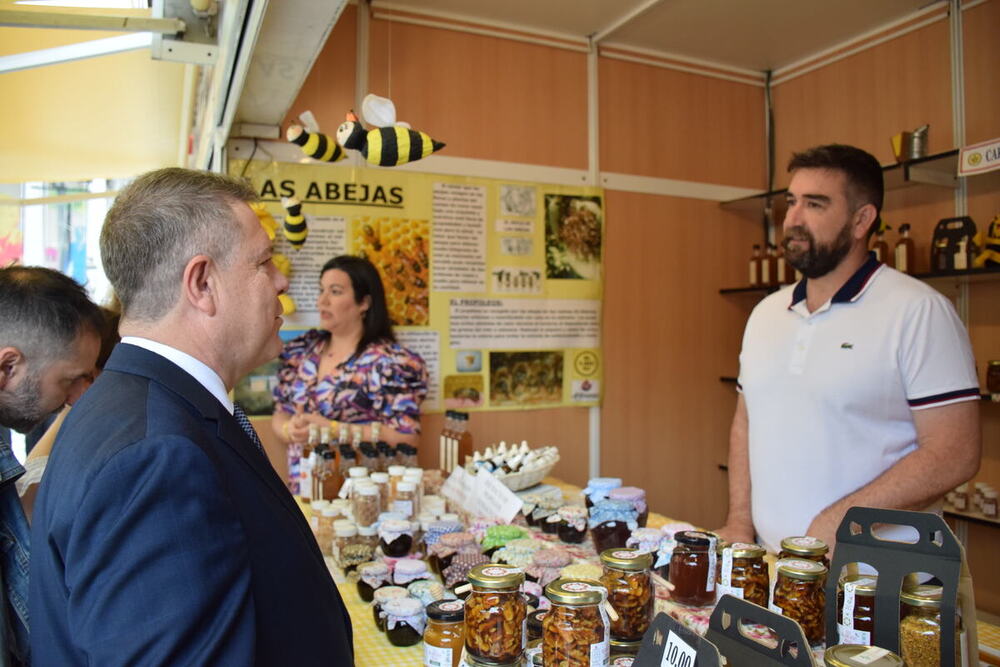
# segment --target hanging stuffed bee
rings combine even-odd
[[[318,161],[331,162],[336,162],[346,157],[346,153],[335,139],[319,132],[317,124],[314,117],[309,110],[300,114],[299,119],[303,124],[291,124],[286,131],[286,139],[290,142],[299,146],[305,155]]]
[[[288,241],[296,250],[300,249],[305,242],[308,235],[308,228],[304,217],[301,212],[301,202],[296,198],[282,198],[281,202],[286,211],[283,226],[283,234]]]
[[[397,166],[421,159],[444,147],[444,143],[434,140],[426,133],[412,130],[406,123],[395,123],[395,109],[391,100],[370,94],[363,101],[362,108],[364,116],[374,128],[365,131],[358,118],[353,112],[347,113],[347,119],[337,130],[336,139],[345,148],[358,150],[370,164],[381,166]]]

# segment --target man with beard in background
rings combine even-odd
[[[805,276],[800,282],[765,298],[753,311],[746,326],[740,358],[739,397],[730,435],[729,472],[730,507],[726,525],[718,531],[728,541],[759,542],[775,553],[786,536],[812,535],[834,547],[836,530],[848,508],[856,506],[939,511],[942,494],[975,475],[980,462],[979,387],[968,336],[950,301],[934,289],[877,261],[868,250],[868,240],[878,225],[884,190],[881,166],[873,156],[855,147],[829,144],[795,154],[787,167],[792,176],[787,195],[788,210],[783,224],[785,259]]]

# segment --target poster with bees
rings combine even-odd
[[[335,165],[232,160],[230,172],[249,178],[266,210],[276,221],[274,240],[276,260],[290,277],[283,337],[288,338],[321,325],[317,303],[321,268],[330,258],[344,253],[365,257],[377,268],[385,289],[388,310],[399,341],[425,359],[431,380],[423,410],[503,410],[599,404],[601,395],[602,361],[600,346],[603,242],[606,223],[603,190],[591,187],[574,187]],[[274,370],[266,367],[254,373],[254,387],[262,392],[272,384],[261,380]],[[269,406],[263,405],[258,414],[270,414]]]

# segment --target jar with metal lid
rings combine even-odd
[[[310,504],[309,519],[310,526],[314,535],[317,536],[319,527],[320,519],[323,510],[329,507],[329,502],[324,499],[318,499],[312,501]]]
[[[926,667],[941,665],[941,599],[943,590],[941,586],[924,584],[904,589],[901,594],[900,648],[901,656],[908,667]],[[955,664],[959,666],[959,647],[960,619],[956,612],[955,647]]]
[[[465,630],[465,645],[468,653],[480,659],[502,664],[513,663],[519,660],[527,642],[525,627],[527,613],[525,601],[519,589],[524,580],[524,575],[520,568],[496,564],[475,566],[467,576],[472,589],[466,601]]]
[[[542,638],[543,626],[543,621],[548,610],[537,610],[528,614],[526,627],[528,635],[528,639],[529,643]]]
[[[560,526],[566,523],[557,510],[557,511],[547,516],[543,522],[541,522],[540,526],[543,532],[547,534],[557,534]]]
[[[380,615],[385,617],[386,635],[392,645],[402,647],[412,646],[421,641],[425,629],[426,621],[423,605],[417,599],[410,597],[402,597],[389,600],[383,604]]]
[[[584,540],[587,532],[587,522],[588,516],[586,508],[580,506],[568,505],[560,508],[557,512],[563,522],[557,525],[557,533],[560,540],[566,543],[578,544]]]
[[[426,608],[427,624],[424,634],[424,667],[458,667],[461,662],[462,648],[464,644],[464,603],[460,600],[440,600],[429,604]]]
[[[611,490],[622,486],[622,480],[619,478],[598,478],[590,478],[587,486],[582,491],[585,501],[585,506],[588,509],[598,502],[607,498]]]
[[[719,540],[715,534],[705,531],[679,531],[673,536],[676,543],[669,564],[669,580],[675,588],[671,593],[671,599],[680,604],[692,606],[704,606],[712,604],[715,598],[716,546]]]
[[[610,634],[613,639],[630,641],[641,640],[649,626],[653,615],[654,597],[650,571],[653,560],[651,555],[631,548],[605,550],[601,555],[603,570],[600,582],[607,591],[608,600],[618,616],[618,621],[611,621]]]
[[[778,556],[779,560],[789,558],[812,560],[820,563],[829,568],[830,563],[828,558],[829,546],[820,539],[810,536],[785,537],[781,542],[781,549]]]
[[[839,643],[845,645],[871,645],[871,634],[874,628],[875,599],[877,575],[849,575],[838,582],[837,612]]]
[[[645,490],[637,487],[629,486],[624,486],[611,490],[608,495],[609,499],[629,502],[635,509],[637,513],[637,520],[639,527],[645,527],[647,522],[649,512],[646,500],[646,494]]]
[[[599,554],[609,549],[624,548],[632,531],[638,527],[637,513],[633,505],[628,502],[608,499],[599,501],[590,509],[588,523],[595,550]]]
[[[776,582],[770,607],[772,611],[793,619],[801,626],[807,640],[811,643],[823,642],[825,634],[825,624],[824,620],[825,598],[824,582],[827,569],[824,565],[815,561],[794,558],[779,560],[776,565]]]
[[[359,526],[370,526],[376,523],[381,512],[380,497],[378,486],[373,483],[357,483],[352,490],[351,498],[352,510],[355,522]]]
[[[606,592],[599,582],[579,579],[559,579],[545,586],[545,595],[552,604],[543,621],[543,663],[550,665],[571,665],[583,667],[605,667],[609,659],[609,619],[600,604],[606,599]]]
[[[634,658],[638,653],[641,647],[642,640],[628,641],[612,639],[610,641],[610,648],[612,664],[617,664],[613,661],[625,657],[630,657]]]
[[[359,577],[357,584],[357,588],[359,596],[364,602],[372,602],[374,597],[374,592],[390,583],[390,575],[388,566],[383,561],[372,561],[358,566],[357,570]]]
[[[905,663],[900,656],[886,649],[879,647],[841,644],[828,647],[824,653],[824,664],[828,667],[904,667]]]
[[[398,443],[396,447],[396,463],[404,467],[411,467],[417,465],[418,451],[415,446],[405,443]]]
[[[341,566],[345,574],[350,574],[360,565],[368,562],[372,560],[374,556],[374,552],[372,548],[363,544],[352,544],[347,546],[341,551],[340,556]]]
[[[373,618],[376,626],[381,632],[385,630],[384,618],[380,616],[382,605],[386,602],[392,599],[402,598],[408,596],[408,592],[405,588],[397,586],[384,586],[374,591],[372,604],[373,614]]]
[[[414,558],[403,558],[396,561],[393,572],[393,582],[397,585],[405,585],[418,580],[431,578],[431,574],[428,570],[427,563],[422,560]]]
[[[525,667],[544,667],[543,645],[541,638],[529,641],[524,653],[524,663]]]
[[[389,498],[389,475],[385,472],[373,472],[369,477],[372,483],[376,485],[379,491],[379,503],[383,511],[388,508]]]
[[[747,543],[734,543],[730,545],[720,544],[717,549],[716,597],[729,594],[761,606],[767,607],[770,586],[770,580],[767,565],[764,560],[765,550],[761,545]]]
[[[320,511],[320,515],[317,520],[316,539],[321,551],[324,556],[328,556],[333,555],[333,544],[335,535],[334,528],[334,523],[339,514],[335,508],[328,506],[324,506]]]
[[[983,497],[981,507],[981,511],[984,516],[993,519],[998,519],[998,492],[992,488],[988,488],[981,493]]]
[[[405,557],[410,552],[413,541],[413,530],[411,521],[393,519],[387,519],[380,522],[379,527],[379,545],[383,553],[387,556],[395,558]]]
[[[416,486],[413,482],[401,481],[396,484],[396,492],[391,507],[392,511],[399,513],[408,518],[413,516],[417,501]]]
[[[357,527],[351,522],[338,523],[334,525],[334,536],[332,542],[332,548],[330,552],[336,563],[342,567],[341,554],[345,548],[351,545],[357,544]]]

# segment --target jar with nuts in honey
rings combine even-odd
[[[458,667],[461,663],[462,648],[464,643],[464,603],[460,600],[438,600],[426,606],[427,625],[424,634],[424,667]]]
[[[746,543],[734,543],[730,545],[719,545],[717,562],[716,589],[717,596],[729,594],[761,606],[767,607],[770,585],[768,567],[764,560],[765,550],[761,545]]]
[[[871,634],[874,628],[875,600],[877,577],[873,575],[850,575],[838,581],[837,615],[839,639],[839,645],[871,645]]]
[[[612,639],[628,641],[641,640],[649,626],[653,615],[654,596],[650,572],[652,564],[652,555],[630,548],[605,550],[601,555],[603,571],[600,581],[607,591],[608,601],[618,615],[618,620],[611,622],[610,634]]]
[[[465,603],[465,645],[467,653],[481,660],[500,665],[518,664],[527,643],[525,627],[527,612],[525,600],[519,589],[524,580],[524,573],[520,568],[499,564],[485,564],[474,566],[467,576],[472,589]]]
[[[715,599],[716,557],[716,546],[719,540],[715,534],[705,531],[688,531],[675,532],[674,539],[676,544],[671,556],[668,577],[674,588],[671,594],[671,599],[680,604],[691,606],[706,606],[712,604]]]
[[[605,667],[609,660],[609,622],[601,605],[607,596],[605,590],[597,581],[578,579],[557,579],[546,586],[545,595],[552,604],[543,621],[543,665],[572,665],[576,667]]]
[[[827,568],[823,565],[812,560],[792,559],[778,560],[776,567],[777,575],[772,601],[770,605],[771,610],[790,618],[799,623],[807,640],[811,643],[823,642],[825,634],[825,623],[824,619],[825,601],[824,585]]]
[[[781,542],[781,549],[778,556],[778,560],[789,558],[812,560],[820,563],[829,568],[830,563],[828,558],[829,546],[820,539],[810,536],[785,537]]]

